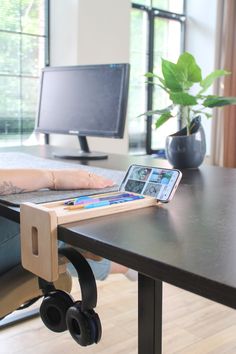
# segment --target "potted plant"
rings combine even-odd
[[[155,124],[157,129],[171,118],[179,116],[184,127],[178,132],[167,137],[166,142],[166,155],[168,160],[174,167],[181,168],[197,168],[203,161],[206,150],[205,134],[201,122],[201,116],[212,117],[209,112],[209,108],[226,106],[224,105],[236,104],[236,97],[228,97],[212,95],[207,95],[206,92],[212,85],[217,78],[231,74],[227,71],[223,70],[215,70],[203,79],[200,67],[197,64],[194,57],[189,52],[185,52],[179,56],[177,63],[171,62],[162,58],[162,77],[150,72],[145,75],[151,85],[157,85],[167,93],[171,102],[169,106],[163,109],[157,109],[143,113],[142,115],[158,115]],[[197,85],[197,93],[193,93],[193,88]]]

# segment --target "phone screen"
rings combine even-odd
[[[121,185],[121,189],[127,191],[145,195],[153,196],[158,200],[165,202],[169,201],[171,195],[176,188],[181,177],[181,173],[179,170],[171,169],[153,168],[144,166],[132,165],[129,169],[125,178]]]

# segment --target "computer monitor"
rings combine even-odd
[[[36,131],[49,134],[54,133],[62,134],[77,135],[79,139],[81,149],[72,154],[65,151],[61,154],[56,156],[65,158],[86,159],[102,159],[107,158],[106,154],[95,152],[90,152],[86,136],[113,138],[122,138],[124,133],[127,105],[130,64],[121,64],[83,65],[77,66],[55,67],[47,67],[42,70],[38,112],[36,123]]]

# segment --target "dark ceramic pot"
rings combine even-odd
[[[206,142],[204,130],[201,124],[200,117],[198,117],[193,120],[192,125],[192,134],[186,136],[186,127],[178,132],[167,137],[166,142],[166,156],[171,165],[176,168],[198,168],[202,163],[204,159],[206,151]]]

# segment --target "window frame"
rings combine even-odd
[[[137,9],[143,11],[147,13],[148,23],[147,33],[148,37],[147,42],[147,58],[148,56],[147,65],[147,72],[153,72],[154,66],[154,28],[155,18],[160,18],[172,20],[180,22],[181,28],[181,40],[180,38],[181,45],[180,52],[184,52],[185,48],[185,36],[186,28],[185,30],[186,14],[186,0],[183,0],[183,13],[181,14],[160,9],[155,7],[138,4],[131,2],[132,9]],[[153,116],[147,116],[146,123],[146,143],[145,141],[146,154],[150,155],[153,154],[158,154],[160,151],[160,149],[152,149],[152,132]],[[149,82],[147,85],[146,95],[147,99],[146,111],[149,111],[153,109],[153,85]],[[178,123],[178,127],[181,128],[181,122],[179,119]]]
[[[50,0],[44,0],[44,10],[45,22],[44,33],[42,34],[26,32],[21,30],[19,30],[13,31],[15,30],[0,29],[1,34],[2,33],[11,33],[11,34],[19,36],[26,35],[36,38],[40,38],[44,39],[44,66],[49,66],[50,64]],[[20,128],[16,136],[19,137],[14,141],[18,142],[20,143],[15,145],[23,145],[23,137],[24,133],[23,128],[24,123],[23,120],[22,111],[19,116],[20,124]],[[19,79],[21,80],[30,76],[26,75],[20,71],[16,76],[21,78]],[[2,76],[11,77],[15,75],[9,72],[9,74],[0,74]],[[37,102],[35,102],[35,112],[37,108]],[[22,86],[22,85],[22,81],[20,84],[20,91]],[[40,80],[40,77],[37,79]],[[21,54],[22,56],[22,51]],[[22,98],[21,101],[22,103]]]

